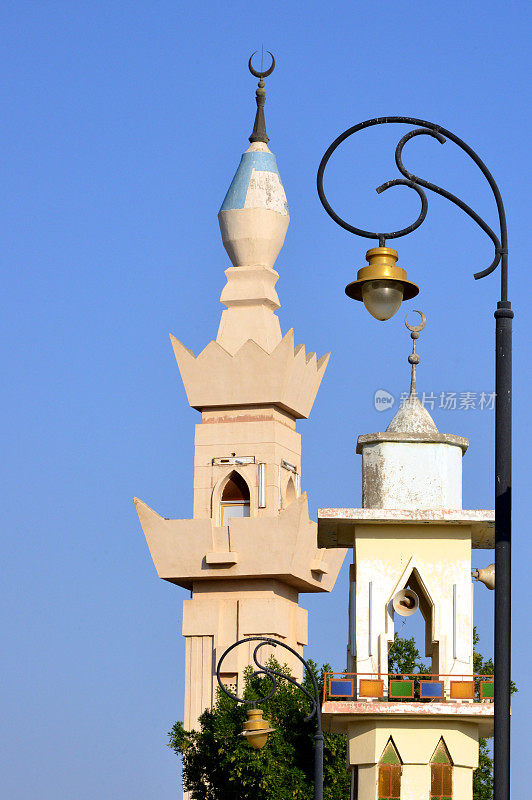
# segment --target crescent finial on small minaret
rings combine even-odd
[[[249,139],[250,143],[259,142],[268,143],[269,138],[266,132],[266,128],[264,112],[264,108],[266,97],[264,78],[270,76],[275,67],[275,58],[271,52],[267,51],[271,57],[272,61],[271,65],[267,71],[258,71],[253,68],[252,61],[256,51],[250,56],[248,64],[249,71],[255,77],[259,78],[258,87],[256,91],[256,97],[257,109],[253,131]]]
[[[257,51],[255,51],[250,57],[248,64],[249,70],[252,75],[260,79],[267,77],[272,73],[275,67],[275,59],[273,55],[270,51],[267,51],[272,59],[272,63],[270,67],[267,71],[258,71],[253,68],[252,64],[252,60]]]
[[[416,382],[416,365],[420,363],[420,357],[416,351],[416,341],[419,337],[420,333],[426,325],[426,317],[424,313],[418,310],[414,310],[421,318],[421,322],[417,325],[411,325],[408,323],[407,316],[405,316],[405,325],[410,332],[411,337],[413,341],[413,346],[412,353],[409,355],[408,360],[412,367],[410,397],[415,397],[417,393]]]

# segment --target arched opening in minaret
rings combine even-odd
[[[220,506],[221,526],[227,525],[230,518],[239,517],[250,517],[250,494],[248,485],[242,476],[234,470],[228,477],[223,487],[221,495]]]
[[[431,771],[431,781],[430,800],[452,800],[453,794],[453,767],[449,752],[442,737],[431,759],[430,765]]]
[[[397,750],[392,739],[390,737],[379,762],[378,783],[378,800],[398,800],[401,796],[401,782],[402,764]]]
[[[439,642],[435,640],[434,627],[434,613],[433,602],[417,569],[413,568],[411,573],[403,588],[412,590],[417,596],[420,605],[412,614],[403,616],[399,611],[394,614],[394,632],[403,640],[412,641],[419,654],[416,664],[414,666],[414,658],[412,650],[408,645],[405,649],[400,660],[411,663],[409,668],[401,671],[408,672],[417,672],[421,664],[435,674],[439,674]],[[429,663],[424,662],[426,658],[430,659]]]
[[[292,503],[296,498],[296,490],[293,478],[290,477],[287,484],[283,506],[286,507]]]

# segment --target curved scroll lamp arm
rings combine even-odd
[[[255,706],[268,700],[274,695],[278,688],[278,678],[287,681],[303,692],[312,705],[311,713],[306,717],[305,721],[309,721],[317,714],[319,719],[320,714],[318,686],[314,675],[307,662],[294,649],[282,642],[266,637],[248,637],[234,643],[222,654],[217,667],[217,680],[220,687],[227,696],[239,703]],[[228,690],[221,680],[221,671],[222,663],[230,652],[238,646],[253,641],[260,642],[255,648],[253,654],[253,660],[258,669],[253,672],[251,678],[261,675],[271,678],[272,688],[269,693],[255,700],[250,700],[240,697]],[[302,685],[293,678],[280,672],[269,666],[262,664],[258,659],[258,651],[265,646],[280,647],[286,649],[302,663],[312,681],[314,692],[314,696]]]
[[[453,133],[438,125],[424,120],[406,117],[384,117],[364,121],[344,131],[330,146],[325,153],[318,169],[317,182],[318,193],[323,206],[331,218],[339,225],[350,232],[366,238],[378,239],[380,245],[384,246],[386,240],[405,236],[419,227],[425,219],[428,208],[428,202],[423,188],[428,189],[444,197],[464,211],[490,238],[494,244],[495,252],[493,262],[485,269],[474,274],[475,279],[480,279],[492,273],[501,261],[501,300],[507,300],[507,288],[508,284],[507,267],[508,248],[506,218],[501,195],[493,177],[484,163],[471,147]],[[353,134],[370,127],[391,123],[408,124],[422,126],[406,134],[398,143],[395,153],[396,164],[404,179],[389,180],[377,188],[377,192],[381,193],[392,186],[405,185],[417,192],[421,200],[421,210],[417,219],[410,225],[397,231],[387,232],[371,232],[352,225],[344,220],[333,210],[328,201],[323,188],[323,176],[325,168],[332,154],[343,141]],[[487,180],[493,193],[497,206],[500,228],[500,238],[474,210],[459,198],[446,190],[408,171],[402,161],[402,152],[405,144],[412,138],[420,135],[428,135],[443,144],[448,139],[456,144],[477,164]]]

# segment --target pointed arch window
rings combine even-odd
[[[453,796],[452,785],[452,764],[449,753],[443,739],[441,739],[431,760],[431,787],[430,800],[452,800]]]
[[[425,583],[416,566],[411,569],[408,579],[400,588],[407,588],[413,591],[417,594],[419,601],[419,610],[424,622],[424,647],[425,655],[431,657],[432,672],[437,675],[440,671],[440,660],[439,641],[436,637],[434,607],[433,601]],[[421,642],[415,642],[421,651]]]
[[[250,517],[250,494],[248,486],[246,482],[238,472],[233,471],[229,476],[222,490],[220,505],[221,513],[221,526],[227,525],[230,518],[239,517]]]
[[[378,786],[378,800],[399,800],[400,796],[402,767],[400,758],[392,739],[390,739],[384,750],[379,763]]]

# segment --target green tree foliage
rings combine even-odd
[[[246,717],[246,709],[219,691],[215,708],[200,715],[200,731],[187,732],[178,721],[170,733],[170,747],[183,757],[183,784],[195,800],[310,800],[313,796],[314,743],[315,719],[304,721],[311,707],[302,692],[288,682],[279,680],[277,691],[271,699],[261,704],[265,717],[276,731],[269,735],[268,745],[259,751],[252,749],[241,734]],[[340,734],[324,734],[324,800],[348,800],[350,779],[346,766],[346,738]],[[271,680],[264,676],[252,677],[250,668],[246,674],[244,696],[248,699],[266,695],[271,689]],[[331,670],[326,665],[319,671],[315,663],[309,662],[317,680],[321,695],[324,672]],[[279,671],[290,674],[273,659],[269,663]],[[307,675],[303,684],[313,694],[312,685]]]
[[[389,673],[406,674],[417,672],[423,673],[427,672],[426,666],[422,663],[419,651],[416,646],[414,638],[408,639],[401,638],[396,632],[393,642],[389,648],[388,669]]]
[[[311,708],[301,691],[288,682],[280,680],[276,694],[262,705],[264,716],[275,730],[262,751],[253,750],[241,734],[246,717],[245,708],[219,691],[214,709],[203,713],[200,718],[200,730],[187,733],[179,721],[170,732],[169,746],[183,758],[183,781],[193,800],[310,800],[313,796],[313,777],[315,720],[303,721]],[[324,749],[324,800],[349,800],[349,774],[346,768],[346,737],[340,734],[325,734]],[[389,652],[389,671],[395,673],[426,673],[431,672],[421,658],[414,639],[403,639],[396,634]],[[493,764],[487,739],[480,739],[479,768],[473,775],[473,800],[493,800]],[[250,667],[245,676],[245,697],[250,700],[267,694],[271,688],[271,680],[263,676],[253,677]],[[479,635],[474,630],[474,670],[476,674],[493,675],[492,659],[484,659],[477,649]],[[314,662],[309,662],[322,692],[324,673],[331,670],[327,664],[319,670]],[[269,663],[279,671],[290,674],[273,659]],[[304,684],[312,694],[312,685],[307,675]]]
[[[491,757],[487,739],[480,738],[479,743],[479,765],[473,774],[473,800],[492,800],[493,796],[493,760]]]

